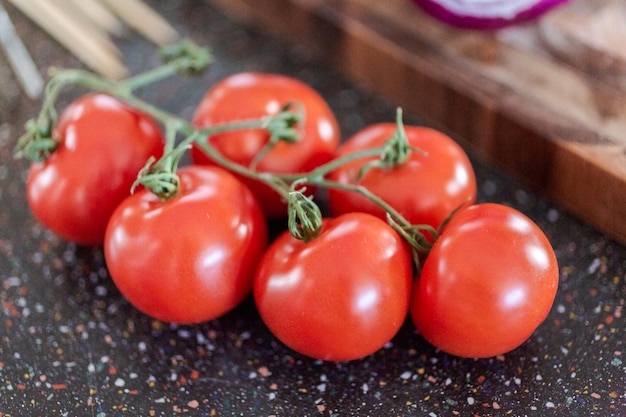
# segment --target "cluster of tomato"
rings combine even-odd
[[[267,219],[286,216],[287,203],[267,184],[219,168],[197,145],[191,149],[192,164],[178,169],[179,186],[176,195],[165,200],[144,188],[129,194],[131,186],[149,157],[162,156],[164,140],[159,124],[148,115],[110,95],[95,93],[81,97],[64,110],[53,133],[60,146],[45,160],[31,164],[27,185],[28,202],[35,217],[54,232],[79,244],[102,245],[110,275],[125,298],[146,314],[167,322],[196,323],[213,319],[235,308],[251,291],[263,321],[277,338],[296,351],[318,359],[337,361],[356,359],[373,353],[392,339],[409,315],[422,336],[445,352],[466,357],[485,357],[505,353],[521,345],[545,319],[553,303],[558,283],[557,261],[548,239],[530,219],[512,208],[496,204],[475,204],[476,180],[470,161],[457,143],[439,131],[419,126],[402,127],[413,151],[393,167],[373,164],[379,157],[360,158],[337,166],[315,185],[328,185],[328,213],[316,238],[300,240],[287,231],[269,243]],[[372,124],[341,143],[338,122],[323,98],[309,86],[292,78],[278,75],[245,73],[228,77],[209,90],[195,111],[192,123],[199,128],[278,112],[286,102],[298,101],[306,111],[297,143],[278,143],[256,163],[255,170],[275,175],[305,173],[353,152],[380,147],[399,130],[398,123]],[[247,167],[268,142],[268,132],[261,127],[214,134],[205,139],[226,158]],[[385,211],[361,193],[342,188],[341,184],[359,184],[389,204],[412,225],[424,225],[441,233],[426,236],[429,252],[421,255],[421,267],[416,269],[411,246],[389,222]]]

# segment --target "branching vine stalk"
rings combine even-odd
[[[24,135],[18,140],[17,155],[39,162],[43,161],[53,153],[60,143],[52,134],[59,117],[55,105],[62,90],[67,87],[75,86],[112,95],[151,116],[165,127],[166,139],[163,156],[159,160],[152,159],[141,169],[132,190],[141,185],[164,200],[176,197],[180,180],[176,173],[182,157],[189,148],[195,145],[199,148],[218,165],[240,175],[266,184],[288,203],[288,227],[294,237],[307,241],[315,238],[319,233],[322,223],[322,213],[312,198],[304,195],[304,186],[309,185],[328,189],[333,188],[360,194],[377,205],[386,212],[388,222],[413,247],[416,266],[420,266],[420,256],[428,252],[441,231],[425,225],[412,225],[393,207],[363,186],[358,183],[368,170],[375,169],[389,170],[405,163],[413,152],[424,152],[409,145],[403,125],[401,108],[396,113],[397,131],[383,146],[364,150],[338,158],[305,173],[277,174],[259,171],[258,166],[266,155],[280,142],[294,143],[301,139],[300,129],[306,116],[303,106],[297,102],[286,103],[279,113],[261,118],[214,125],[206,128],[197,128],[189,121],[159,108],[137,97],[134,92],[141,87],[155,83],[175,74],[192,75],[202,72],[214,60],[209,50],[198,46],[189,41],[184,41],[178,44],[166,47],[160,51],[166,63],[158,68],[141,73],[119,82],[110,81],[88,71],[55,69],[51,71],[40,113],[38,117],[27,122]],[[267,129],[270,136],[268,143],[256,156],[249,166],[238,164],[223,156],[210,142],[210,136],[220,133],[251,128]],[[364,165],[355,179],[355,184],[344,184],[327,179],[328,174],[339,167],[357,159],[377,157]]]

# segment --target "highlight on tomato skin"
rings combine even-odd
[[[350,213],[334,218],[324,219],[321,233],[307,243],[296,239],[287,231],[273,242],[262,257],[254,279],[253,294],[260,316],[271,332],[283,343],[297,352],[312,358],[329,361],[345,361],[358,359],[376,352],[395,336],[407,317],[413,276],[410,252],[400,237],[388,224],[376,217],[365,213]]]
[[[465,208],[458,212],[447,225],[429,253],[413,289],[411,304],[411,317],[419,333],[434,346],[453,355],[476,358],[497,356],[514,350],[528,340],[549,314],[555,298],[559,279],[557,259],[550,243],[540,228],[526,216],[514,209],[500,204],[484,203]]]
[[[333,112],[323,97],[309,85],[295,78],[279,74],[251,72],[243,72],[228,76],[210,88],[195,109],[192,121],[195,127],[208,127],[218,124],[260,118],[278,113],[285,105],[296,102],[304,108],[304,123],[299,127],[300,139],[295,143],[278,143],[258,162],[257,171],[281,174],[304,173],[331,160],[335,150],[339,143],[341,134],[339,124]],[[263,129],[255,128],[214,134],[207,139],[222,155],[239,164],[249,166],[269,140],[269,133]],[[268,217],[285,217],[287,210],[286,203],[268,186],[257,181],[241,177],[256,195]],[[196,144],[191,151],[191,157],[194,164],[215,164]]]

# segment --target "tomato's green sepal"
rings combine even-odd
[[[26,133],[18,139],[16,156],[20,157],[24,157],[33,162],[41,162],[46,159],[59,147],[60,143],[52,137],[52,123],[39,123],[36,119],[31,119],[26,124]]]
[[[189,39],[186,39],[180,42],[160,48],[159,54],[165,63],[175,63],[178,73],[184,75],[196,75],[202,73],[214,60],[213,56],[209,48],[199,46]]]
[[[427,152],[410,145],[404,126],[402,109],[398,108],[396,112],[396,121],[397,129],[392,137],[385,142],[384,146],[379,158],[364,165],[359,171],[357,178],[357,182],[364,176],[366,172],[373,168],[377,168],[385,170],[390,170],[395,167],[403,165],[409,160],[411,153],[415,152],[425,154]]]
[[[314,203],[311,197],[307,197],[301,191],[290,191],[288,198],[288,228],[290,232],[296,239],[308,242],[319,236],[322,226],[322,214],[318,205]]]

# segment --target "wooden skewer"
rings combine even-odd
[[[128,76],[128,71],[119,58],[121,53],[109,37],[109,33],[119,35],[124,31],[122,20],[129,26],[154,43],[161,46],[177,40],[179,36],[175,29],[162,17],[141,0],[9,0],[15,6],[93,70],[111,79],[120,79]]]
[[[8,14],[0,1],[0,47],[4,52],[13,72],[25,93],[31,98],[37,98],[44,88],[44,81],[28,51],[17,34],[12,22]]]
[[[57,15],[60,20],[64,22],[70,22],[78,28],[81,33],[93,38],[93,41],[102,47],[107,49],[117,55],[121,55],[119,50],[110,38],[108,32],[105,27],[100,24],[94,24],[87,14],[86,15],[80,7],[76,7],[74,1],[70,0],[48,0],[44,2],[40,0],[35,0],[46,4],[47,10]]]
[[[45,0],[9,0],[17,8],[46,31],[71,52],[92,69],[106,77],[113,79],[121,79],[128,75],[128,71],[120,61],[114,45],[106,40],[103,36],[94,35],[95,31],[89,29],[86,25],[78,23],[74,18],[55,1]]]
[[[102,4],[100,0],[64,0],[80,11],[93,23],[103,28],[106,32],[120,37],[124,31],[124,25],[112,11],[104,5]]]
[[[107,5],[131,27],[155,44],[162,46],[173,42],[179,38],[177,31],[162,17],[141,0],[101,0]]]

